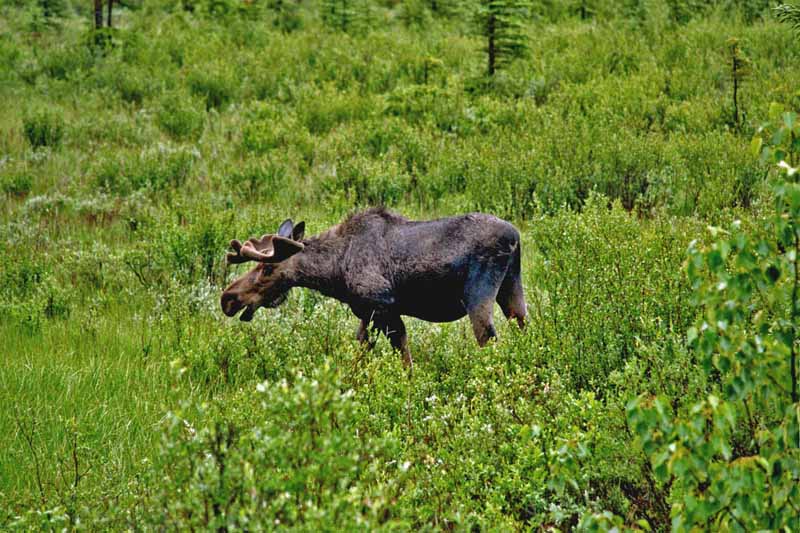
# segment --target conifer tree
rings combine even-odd
[[[324,22],[329,26],[344,32],[353,32],[356,20],[355,0],[323,0],[322,5],[322,17]]]
[[[94,25],[96,30],[102,29],[103,25],[103,0],[94,0]]]
[[[496,71],[504,67],[515,58],[525,55],[528,49],[526,36],[523,29],[525,16],[528,10],[528,2],[524,0],[480,0],[478,12],[478,18],[481,31],[486,40],[487,66],[487,74],[492,77]]]
[[[790,25],[795,32],[795,33],[800,34],[800,5],[794,4],[779,4],[774,10],[776,17],[779,21]]]
[[[448,17],[454,15],[459,9],[458,0],[426,0],[427,5],[431,12],[436,16],[441,16]]]
[[[114,0],[108,0],[107,5],[107,27],[111,28],[112,26],[113,18],[112,20],[112,15]]]
[[[274,13],[273,26],[285,33],[289,33],[299,28],[301,24],[301,20],[298,12],[299,8],[298,3],[292,0],[270,0],[267,5],[268,9]]]
[[[41,10],[41,13],[45,20],[49,21],[54,18],[60,18],[65,16],[68,9],[65,0],[37,0],[37,4]]]
[[[732,95],[733,111],[733,115],[732,119],[734,127],[738,129],[740,125],[740,116],[739,93],[740,88],[743,81],[750,73],[750,61],[741,50],[738,40],[734,38],[730,38],[727,43],[729,49],[731,65]]]

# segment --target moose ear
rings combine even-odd
[[[269,262],[280,262],[303,250],[304,249],[304,245],[289,238],[285,238],[280,236],[273,236],[272,243],[274,252]]]
[[[293,223],[291,219],[287,219],[281,223],[277,232],[277,235],[287,238],[291,238],[292,235]]]
[[[305,225],[304,220],[295,225],[293,229],[291,238],[296,241],[301,241],[304,235]]]

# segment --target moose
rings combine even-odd
[[[231,283],[221,295],[221,308],[231,318],[241,311],[240,321],[250,321],[259,307],[273,308],[281,304],[292,287],[309,288],[347,304],[360,322],[356,338],[370,348],[375,344],[369,335],[369,329],[383,333],[401,354],[406,365],[413,365],[402,315],[433,322],[451,322],[468,315],[478,344],[483,347],[496,333],[493,322],[493,303],[497,302],[507,319],[516,319],[520,328],[524,327],[527,312],[521,279],[521,248],[519,232],[513,225],[492,215],[476,213],[427,221],[412,221],[384,208],[372,208],[352,215],[339,224],[316,236],[304,238],[305,223],[286,219],[275,233],[241,242],[232,239],[227,257],[228,264],[255,262],[254,268]]]

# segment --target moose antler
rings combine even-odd
[[[235,239],[230,242],[230,247],[235,251],[227,253],[227,262],[230,264],[237,264],[250,261],[263,262],[279,262],[300,251],[304,248],[303,244],[277,235],[265,234],[260,239],[250,238],[243,244],[238,240]]]

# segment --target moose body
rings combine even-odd
[[[516,318],[520,327],[524,325],[526,307],[521,280],[521,254],[519,233],[513,225],[491,215],[477,213],[428,221],[410,221],[383,208],[374,208],[351,216],[340,224],[314,237],[303,239],[304,223],[294,225],[290,219],[281,224],[277,234],[247,241],[244,245],[234,240],[231,245],[235,252],[227,255],[230,263],[257,261],[259,265],[232,283],[222,294],[221,305],[226,315],[231,316],[244,309],[240,320],[251,320],[257,307],[275,307],[283,301],[288,290],[297,286],[313,289],[347,304],[361,321],[357,334],[359,341],[369,344],[369,326],[385,334],[395,348],[401,351],[407,364],[412,364],[402,316],[410,316],[433,322],[450,322],[469,315],[478,343],[482,346],[496,334],[492,318],[494,301],[498,303],[507,319]]]

